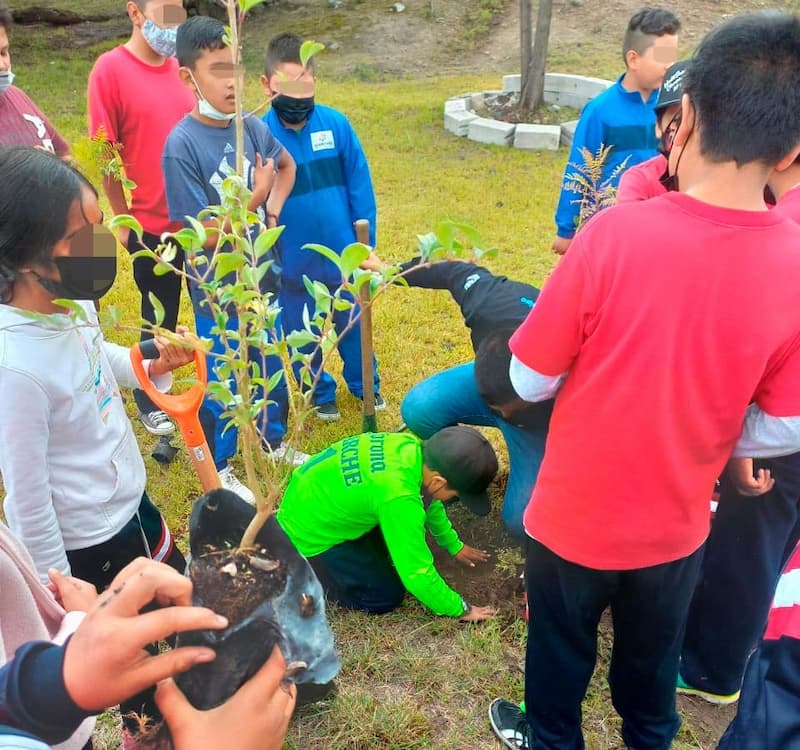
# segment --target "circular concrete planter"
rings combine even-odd
[[[577,119],[559,125],[515,124],[482,117],[475,114],[475,110],[482,107],[485,95],[506,92],[518,92],[520,88],[520,74],[503,76],[503,92],[492,91],[464,94],[452,97],[444,103],[444,127],[455,135],[482,143],[514,147],[525,150],[557,150],[560,144],[571,145]],[[614,83],[608,80],[575,75],[546,73],[544,99],[546,103],[572,107],[580,110],[590,100]]]

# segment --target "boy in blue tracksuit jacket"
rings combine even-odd
[[[303,285],[303,276],[324,283],[333,291],[341,284],[341,274],[333,263],[314,251],[300,249],[307,243],[323,244],[338,253],[356,240],[354,222],[360,218],[370,221],[370,245],[375,245],[376,204],[369,168],[359,140],[345,116],[337,111],[314,102],[315,81],[312,69],[303,67],[300,61],[300,37],[281,33],[269,42],[262,82],[273,106],[264,118],[270,130],[293,157],[297,165],[295,185],[278,218],[284,226],[282,287],[280,297],[284,331],[303,329],[303,310],[306,305],[313,314],[314,302]],[[358,398],[362,398],[360,326],[357,322],[340,340],[338,347],[344,364],[343,375],[349,390]],[[317,415],[324,420],[339,419],[336,403],[336,381],[323,370],[318,377],[313,397]],[[356,309],[333,312],[333,322],[337,333],[343,331]],[[375,361],[376,408],[385,408],[379,393],[379,378]],[[322,357],[320,352],[312,364],[314,377],[320,371]]]
[[[603,168],[602,181],[606,181],[623,162],[626,169],[657,155],[655,107],[659,89],[666,71],[677,59],[678,32],[681,23],[672,12],[659,8],[643,8],[631,17],[623,42],[623,54],[626,70],[610,88],[590,101],[583,109],[573,139],[555,217],[557,234],[551,249],[558,254],[565,254],[576,231],[580,210],[581,194],[567,188],[567,176],[577,171],[575,165],[585,164],[581,149],[587,149],[594,155],[601,146],[612,146]],[[621,173],[612,182],[612,186],[617,187]]]

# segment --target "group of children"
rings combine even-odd
[[[626,73],[584,110],[573,148],[613,145],[607,170],[626,165],[618,203],[575,232],[575,196],[562,192],[554,251],[565,255],[543,291],[458,262],[442,270],[406,267],[411,285],[450,289],[472,331],[476,362],[441,373],[411,390],[402,407],[414,435],[378,433],[347,438],[310,458],[285,442],[285,398],[278,389],[263,421],[264,450],[296,465],[276,520],[311,563],[331,600],[376,614],[397,608],[408,590],[435,613],[477,623],[494,612],[471,604],[441,580],[425,540],[425,531],[467,567],[487,560],[486,552],[461,543],[442,506],[457,497],[476,514],[490,511],[486,489],[498,471],[494,449],[469,423],[501,428],[512,456],[512,475],[502,513],[507,526],[527,541],[526,583],[529,611],[524,710],[499,699],[489,709],[497,737],[511,749],[583,747],[580,703],[595,666],[597,622],[610,605],[615,639],[608,681],[626,745],[637,750],[668,748],[677,732],[676,688],[722,702],[736,700],[747,660],[763,630],[778,574],[797,543],[800,429],[800,320],[795,301],[800,183],[800,19],[781,13],[736,17],[708,34],[689,63],[676,63],[679,22],[668,10],[646,8],[632,17],[623,43]],[[185,564],[160,513],[145,494],[145,470],[118,387],[136,385],[126,350],[102,339],[91,302],[109,267],[90,251],[103,216],[93,187],[40,138],[0,149],[0,454],[7,520],[33,560],[9,537],[4,546],[16,572],[14,595],[28,603],[30,639],[57,638],[65,609],[91,612],[66,645],[23,646],[25,635],[2,628],[3,650],[19,654],[0,674],[7,698],[0,719],[54,742],[66,738],[91,711],[123,699],[123,710],[150,713],[163,709],[177,747],[202,747],[212,738],[184,729],[189,715],[169,685],[155,698],[141,689],[210,654],[175,651],[169,666],[106,692],[86,683],[79,654],[116,617],[131,633],[131,659],[156,637],[123,599],[188,603],[187,583],[157,562],[131,573],[128,562],[143,555],[182,572]],[[201,16],[185,20],[181,0],[128,0],[132,38],[97,61],[89,81],[90,132],[120,146],[127,176],[135,183],[130,206],[118,178],[104,180],[113,212],[134,214],[145,234],[119,238],[127,248],[152,247],[220,197],[220,183],[234,171],[234,66],[221,23]],[[334,265],[300,246],[311,240],[339,249],[354,240],[353,220],[365,217],[375,229],[375,199],[363,150],[344,116],[315,102],[313,70],[300,62],[300,39],[282,34],[268,44],[262,84],[273,105],[263,120],[245,116],[245,169],[252,209],[266,226],[285,225],[279,302],[286,331],[297,327],[308,299],[304,274],[333,288],[340,282]],[[793,558],[775,596],[765,642],[749,663],[741,712],[721,743],[728,750],[789,747],[797,723],[787,716],[779,734],[765,707],[799,684],[780,656],[800,635]],[[142,317],[156,322],[149,292],[165,307],[165,325],[177,329],[180,277],[155,275],[151,261],[136,259],[133,274],[142,295]],[[226,488],[252,498],[229,469],[237,438],[223,423],[220,406],[210,399],[204,404],[209,443]],[[230,717],[260,688],[277,716],[271,741],[279,748],[294,698],[281,698],[273,662],[229,702]],[[52,736],[31,715],[29,696],[55,674],[65,722]],[[170,371],[189,361],[188,349],[157,339],[160,358],[146,363],[157,386],[168,389]],[[360,398],[360,345],[357,326],[340,341],[346,384]],[[321,372],[313,395],[320,419],[338,418],[334,380]],[[213,322],[196,287],[190,287],[196,331],[214,342]],[[141,393],[135,397],[146,428],[164,434],[169,422]],[[708,499],[719,475],[724,475],[718,512],[709,541]],[[110,646],[96,655],[101,675],[116,658],[124,677],[126,660]],[[81,300],[78,326],[53,301],[61,296]],[[8,13],[0,8],[0,61],[8,57]],[[21,100],[0,69],[0,119],[9,95]],[[191,627],[224,627],[198,609]],[[762,723],[779,739],[757,746]],[[138,747],[131,725],[126,724],[125,748]],[[768,211],[763,198],[767,187],[778,206]],[[77,749],[86,740],[85,727],[70,740]],[[35,575],[56,593],[55,606]],[[771,457],[754,472],[752,457]],[[745,542],[755,560],[740,560]],[[64,576],[72,573],[106,594]]]

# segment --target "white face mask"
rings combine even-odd
[[[215,108],[203,95],[197,82],[190,70],[190,75],[196,87],[198,96],[198,110],[200,115],[216,121],[224,122],[233,120],[236,116],[235,112],[230,114],[224,113]]]
[[[10,69],[0,74],[0,95],[4,94],[8,88],[12,85],[15,78],[14,74]]]

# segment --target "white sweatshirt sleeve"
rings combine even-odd
[[[140,385],[135,375],[130,358],[130,348],[103,340],[103,346],[113,374],[119,385],[129,388],[139,388]],[[172,385],[172,373],[167,373],[153,378],[153,383],[158,390],[165,393],[169,391]],[[143,364],[145,371],[149,373],[149,368],[152,360],[144,360]]]
[[[70,571],[60,527],[53,503],[48,468],[47,454],[49,433],[49,400],[46,393],[35,380],[27,375],[11,369],[1,369],[0,374],[0,393],[12,396],[3,400],[3,414],[0,420],[0,468],[6,493],[4,509],[10,528],[31,554],[40,578],[47,582],[47,569],[53,567],[68,575]]]
[[[784,417],[776,417],[768,414],[754,403],[748,407],[745,417],[742,433],[737,444],[734,449],[733,456],[738,457],[767,458],[789,455],[800,451],[800,416]]]
[[[566,372],[555,376],[544,375],[530,368],[522,362],[514,355],[512,355],[509,372],[511,383],[518,395],[524,400],[530,402],[537,402],[546,400],[554,397],[560,388],[566,376]]]

